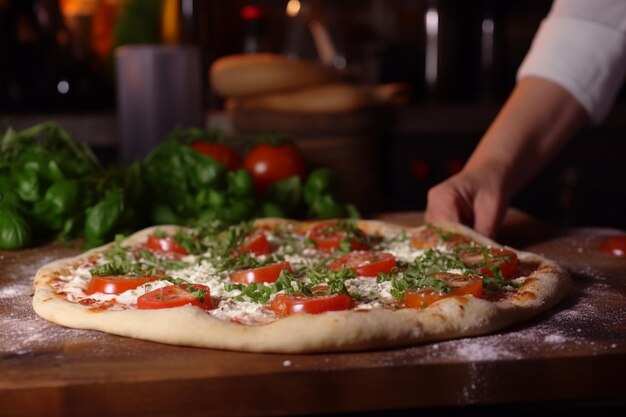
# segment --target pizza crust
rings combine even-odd
[[[199,308],[190,306],[156,310],[94,310],[81,304],[70,302],[53,292],[49,283],[54,277],[93,255],[107,250],[112,244],[108,244],[75,257],[53,262],[41,268],[36,274],[33,306],[37,314],[47,320],[68,327],[97,330],[108,333],[169,344],[241,351],[298,353],[365,350],[405,346],[495,332],[515,323],[527,320],[552,307],[568,292],[571,284],[567,272],[553,262],[537,255],[515,250],[521,262],[536,264],[537,268],[513,297],[496,303],[468,296],[445,298],[422,310],[409,309],[329,312],[317,315],[297,314],[266,324],[249,326],[214,318]],[[379,221],[360,220],[358,226],[371,233],[386,231],[408,231],[412,229]],[[484,245],[501,246],[468,228],[457,224],[442,224],[442,228],[464,234]],[[130,245],[141,243],[156,229],[174,231],[175,226],[159,226],[145,229],[126,239],[125,243]],[[276,219],[258,221],[258,225],[269,227],[290,222],[307,228],[306,224]]]

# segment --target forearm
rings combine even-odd
[[[582,106],[567,91],[551,81],[534,77],[528,77],[520,81],[505,105],[486,133],[463,170],[470,171],[489,166],[500,176],[501,184],[511,195],[516,193],[542,169],[574,134],[588,123],[588,117]]]

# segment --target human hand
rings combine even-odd
[[[437,185],[429,191],[425,219],[429,222],[456,221],[471,226],[480,233],[493,237],[497,231],[512,196],[529,182],[558,152],[572,136],[589,122],[586,111],[575,97],[557,83],[538,77],[528,76],[520,81],[494,121],[490,126],[460,173]]]
[[[503,180],[503,175],[494,167],[486,166],[472,169],[466,169],[430,189],[428,193],[427,204],[425,215],[425,220],[432,223],[447,221],[459,222],[472,227],[477,231],[487,236],[494,237],[503,218],[511,196]]]

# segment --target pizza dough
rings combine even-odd
[[[113,334],[169,344],[254,352],[282,352],[297,353],[365,350],[412,345],[495,332],[515,323],[527,320],[552,307],[566,294],[570,287],[570,280],[566,271],[553,262],[535,254],[516,251],[522,276],[518,277],[519,287],[500,300],[489,300],[468,295],[446,297],[422,309],[402,308],[401,302],[394,308],[375,307],[365,310],[330,311],[320,314],[295,314],[285,317],[278,317],[268,322],[247,324],[214,316],[199,308],[189,305],[181,307],[149,310],[141,310],[131,305],[120,309],[96,308],[92,305],[76,302],[58,282],[69,282],[79,266],[91,262],[112,247],[112,243],[72,258],[59,260],[43,267],[36,273],[33,306],[38,315],[52,322],[68,327],[97,330]],[[390,237],[417,233],[421,228],[408,228],[378,221],[361,220],[356,222],[359,229],[371,235]],[[484,246],[499,247],[496,243],[457,223],[437,226],[447,232],[463,235]],[[127,238],[123,244],[129,246],[142,245],[155,230],[173,234],[177,226],[159,226],[140,231]],[[276,226],[308,230],[311,224],[278,219],[258,220],[256,225],[266,230]]]

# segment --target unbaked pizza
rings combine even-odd
[[[403,346],[488,333],[531,318],[556,304],[567,292],[571,282],[565,270],[541,256],[504,247],[459,224],[425,225],[413,228],[372,220],[342,220],[303,222],[281,219],[267,219],[226,227],[215,223],[196,228],[169,226],[152,227],[80,255],[48,264],[36,272],[33,307],[42,318],[67,327],[87,329],[170,344],[255,352],[309,352],[361,350]]]

